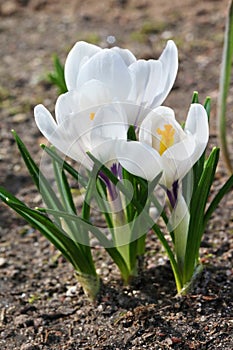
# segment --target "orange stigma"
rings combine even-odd
[[[94,120],[95,114],[94,112],[91,112],[89,116],[90,118],[90,120]]]
[[[159,135],[161,135],[160,145],[159,150],[160,155],[161,155],[170,147],[174,144],[174,140],[175,130],[171,124],[165,124],[164,126],[164,130],[162,130],[159,128],[156,130]]]

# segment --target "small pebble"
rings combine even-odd
[[[6,264],[6,259],[2,257],[0,257],[0,267],[4,267]]]
[[[67,298],[68,297],[72,297],[75,296],[77,291],[77,287],[75,286],[71,286],[69,287],[68,288],[68,289],[66,293]]]
[[[23,344],[20,349],[21,350],[39,350],[40,349],[39,346],[35,345],[27,344]]]
[[[14,1],[7,1],[3,2],[0,6],[0,12],[2,16],[10,16],[14,15],[17,11],[17,6]]]

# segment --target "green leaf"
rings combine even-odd
[[[233,167],[231,162],[230,153],[228,148],[227,139],[227,100],[231,79],[232,64],[233,52],[233,0],[230,3],[226,24],[224,43],[220,80],[219,95],[217,112],[218,122],[219,135],[221,147],[226,165],[230,172],[233,173]]]
[[[192,99],[192,102],[190,103],[199,103],[198,92],[196,91],[194,91]]]
[[[47,147],[46,145],[42,144],[41,143],[41,148],[53,159],[73,177],[79,183],[84,187],[88,184],[87,183],[86,179],[62,158],[58,155],[53,146],[51,147]]]
[[[57,210],[63,210],[63,207],[49,183],[37,166],[30,155],[26,147],[14,130],[13,134],[20,152],[36,186],[41,193],[43,199],[48,207]],[[84,272],[89,269],[93,271],[95,270],[89,245],[88,232],[82,233],[78,227],[67,222],[66,225],[67,232],[71,238],[82,238],[82,242],[84,243],[84,237],[86,245],[77,243],[75,239],[73,241],[73,246],[75,250],[75,255],[80,258],[80,262],[84,261]],[[76,211],[73,201],[68,182],[63,169],[60,169],[60,158],[56,157],[54,161],[55,175],[62,200],[65,208],[74,212]],[[27,214],[14,207],[16,211],[30,223],[35,225],[31,217],[29,218]],[[59,248],[57,243],[52,238],[52,236],[48,237],[43,229],[37,225],[37,228],[53,243]],[[57,216],[53,218],[57,224],[61,227],[62,224]],[[55,150],[51,153],[55,156]],[[24,203],[17,202],[22,206]],[[77,264],[77,266],[81,263]]]
[[[101,181],[98,177],[96,180],[96,186],[99,196],[96,196],[95,199],[98,206],[98,207],[105,217],[106,222],[109,229],[113,228],[113,222],[111,216],[109,212],[109,206],[107,206],[106,202],[108,201],[107,196],[106,187],[102,180]],[[103,198],[104,200],[104,201],[102,200]]]
[[[68,181],[63,168],[57,161],[53,160],[53,165],[55,178],[57,186],[63,206],[65,211],[69,213],[76,214],[76,210],[71,192]],[[88,232],[83,232],[82,228],[76,225],[76,223],[64,220],[63,225],[65,225],[68,236],[75,241],[77,240],[83,244],[79,246],[85,255],[90,255],[89,238]]]
[[[113,241],[108,240],[104,234],[95,226],[87,220],[86,219],[75,216],[75,215],[64,212],[52,210],[48,210],[48,213],[52,214],[54,216],[61,217],[67,220],[73,221],[77,223],[81,226],[83,226],[84,231],[91,231],[95,237],[99,240],[100,243],[106,250],[118,266],[122,274],[122,276],[128,275],[129,272],[126,264],[124,260],[117,250],[113,245],[114,245]],[[37,209],[43,212],[46,210],[43,208],[39,208]]]
[[[199,255],[199,250],[202,236],[204,232],[204,215],[205,209],[211,186],[213,182],[219,157],[219,148],[213,148],[213,149],[209,157],[206,161],[204,167],[203,172],[197,185],[194,189],[190,207],[190,219],[188,236],[187,241],[185,259],[184,266],[184,270],[183,283],[185,284],[190,281]]]
[[[47,78],[52,84],[57,86],[60,94],[66,93],[67,92],[67,88],[65,80],[64,71],[64,67],[61,63],[57,55],[55,54],[53,57],[54,71],[48,74]]]
[[[91,274],[95,275],[95,269],[86,258],[85,256],[81,255],[76,243],[67,236],[65,231],[59,227],[54,224],[48,217],[41,213],[36,210],[31,209],[27,207],[24,203],[20,201],[10,193],[4,189],[5,188],[0,187],[0,197],[4,202],[21,216],[33,227],[37,229],[53,244],[74,267],[77,270],[84,273]],[[44,210],[46,213],[47,211],[45,208]]]
[[[162,244],[169,258],[172,267],[176,282],[178,292],[182,287],[181,278],[179,272],[178,266],[173,253],[166,239],[161,231],[158,226],[154,223],[152,219],[143,209],[140,202],[136,201],[133,197],[132,202],[139,213],[142,213],[142,219],[145,220],[147,228],[149,224],[149,226],[150,226],[157,236]],[[127,189],[112,173],[112,172],[97,159],[91,154],[88,151],[87,153],[89,156],[97,166],[97,168],[103,172],[109,179],[114,185],[118,184],[118,188],[126,197],[127,198],[131,198],[131,194]]]
[[[204,219],[204,228],[207,224],[207,223],[211,216],[212,215],[222,199],[232,188],[233,190],[233,175],[231,176],[230,176],[226,183],[223,185],[214,198],[210,204],[205,214]]]
[[[204,103],[204,107],[207,113],[208,117],[208,122],[210,118],[211,104],[211,99],[210,97],[206,97],[206,99]]]
[[[133,141],[137,141],[137,139],[135,131],[135,127],[132,125],[130,125],[130,126],[127,133],[127,139]]]
[[[53,244],[74,267],[78,272],[94,275],[96,275],[95,268],[92,260],[93,259],[89,260],[89,256],[85,255],[80,248],[80,243],[79,245],[74,241],[68,237],[65,231],[54,224],[48,217],[41,213],[36,210],[31,209],[26,206],[16,198],[9,193],[5,193],[7,196],[4,201],[3,195],[4,189],[0,188],[0,196],[3,201],[20,215],[33,227],[37,229]],[[48,213],[49,210],[43,208],[43,212]],[[56,212],[55,210],[51,210],[51,212]]]
[[[63,170],[60,166],[56,161],[53,161],[53,165],[55,177],[57,185],[60,195],[61,200],[63,204],[63,207],[69,212],[76,213],[76,209],[74,204],[70,188],[68,182],[67,178]]]
[[[60,202],[47,179],[44,176],[38,167],[33,160],[29,152],[24,144],[20,138],[14,130],[13,129],[12,133],[14,137],[17,144],[19,150],[31,176],[46,205],[51,208],[56,209],[62,210],[62,206]],[[59,224],[59,222],[56,223]]]
[[[182,279],[182,277],[179,271],[178,265],[175,259],[175,257],[164,235],[157,224],[154,224],[152,228],[152,229],[155,233],[159,239],[163,246],[166,252],[170,262],[173,272],[176,284],[177,290],[179,292],[180,292],[183,286]]]

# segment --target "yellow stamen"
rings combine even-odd
[[[91,112],[89,118],[90,116],[90,120],[94,120],[95,114],[94,112]]]
[[[156,130],[159,135],[161,135],[160,145],[159,150],[160,155],[161,155],[170,147],[174,144],[174,140],[175,130],[172,125],[168,124],[165,124],[164,126],[164,130],[162,130],[159,128]]]

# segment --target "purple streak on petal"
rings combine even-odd
[[[105,184],[108,190],[108,192],[110,196],[111,199],[113,200],[115,197],[115,192],[113,186],[114,186],[107,176],[101,171],[100,171],[99,175],[102,180]]]
[[[113,163],[112,168],[111,166],[111,170],[114,176],[118,178],[120,181],[122,178],[122,167],[120,163]]]
[[[112,201],[113,201],[117,198],[118,194],[115,186],[109,179],[101,170],[99,174],[100,177],[104,182],[108,190],[109,195]],[[114,176],[118,178],[120,181],[122,178],[122,166],[118,163],[113,163],[113,164],[110,169]]]
[[[176,203],[178,196],[178,192],[179,184],[177,179],[173,184],[172,187],[174,198]]]
[[[122,167],[120,163],[112,163],[114,164],[110,167],[112,168],[110,169],[114,176],[118,178],[118,179],[122,179]]]
[[[110,169],[113,175],[117,177],[118,176],[118,172],[117,165],[116,163],[113,163]]]
[[[167,189],[166,192],[170,203],[173,209],[175,206],[175,200],[173,196],[173,192]]]
[[[179,184],[177,179],[173,184],[171,190],[167,189],[166,190],[169,201],[173,209],[175,207],[177,200],[178,196],[178,192]]]

